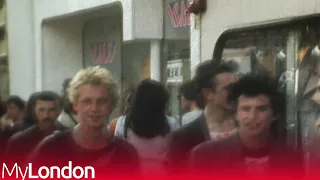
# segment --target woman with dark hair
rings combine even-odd
[[[166,162],[169,143],[169,135],[171,130],[173,130],[173,124],[166,114],[166,109],[169,97],[169,95],[164,85],[154,80],[144,80],[139,85],[134,95],[130,110],[125,119],[124,128],[124,138],[137,149],[140,157],[143,174],[147,173],[152,175],[159,174],[164,175],[167,171]]]

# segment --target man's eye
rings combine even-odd
[[[104,98],[102,99],[101,99],[97,102],[100,104],[106,103],[110,100],[108,98]]]
[[[265,111],[269,108],[266,106],[261,106],[257,108],[259,111]]]
[[[84,99],[82,102],[85,104],[90,104],[91,102],[91,100],[89,99]]]
[[[250,109],[250,107],[241,107],[240,110],[245,111],[249,111]]]

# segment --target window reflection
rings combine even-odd
[[[320,28],[318,24],[319,20],[318,18],[313,25],[311,19],[309,24],[298,24],[286,26],[280,26],[273,29],[261,29],[257,31],[252,30],[245,32],[232,32],[228,34],[224,34],[225,41],[220,41],[217,45],[216,49],[223,52],[215,52],[215,57],[224,61],[236,61],[240,68],[239,73],[254,72],[260,73],[265,72],[275,77],[278,81],[278,89],[285,94],[285,110],[283,117],[279,118],[280,126],[285,124],[286,138],[288,143],[296,147],[301,147],[304,153],[304,158],[308,170],[314,170],[320,163],[320,155],[319,151],[320,147],[320,51],[319,47],[320,43]]]
[[[305,158],[307,169],[312,170],[316,164],[320,164],[320,157],[318,151],[320,147],[319,141],[320,139],[317,125],[320,119],[320,93],[319,89],[320,77],[320,55],[318,45],[316,45],[315,31],[309,28],[309,32],[301,32],[306,34],[303,34],[301,36],[298,58],[299,66],[299,90],[300,110],[299,108],[301,124],[302,142],[302,147],[305,153]]]
[[[285,136],[285,124],[295,123],[294,109],[295,105],[294,92],[294,63],[288,63],[287,59],[288,55],[287,50],[290,46],[289,35],[289,31],[283,30],[272,31],[274,30],[263,32],[250,32],[230,34],[225,42],[221,58],[224,61],[233,61],[237,63],[239,67],[239,74],[242,74],[250,72],[261,73],[267,73],[273,76],[274,78],[279,79],[279,89],[286,94],[286,104],[287,106],[284,111],[281,118],[276,122],[274,126],[276,134]],[[292,137],[292,144],[294,144],[295,138],[295,131],[291,129],[292,133],[288,137]],[[285,116],[288,114],[294,114],[290,116]]]

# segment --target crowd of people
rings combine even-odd
[[[11,96],[5,103],[6,110],[3,114],[1,120],[1,159],[8,164],[18,163],[22,165],[33,163],[34,167],[47,166],[62,166],[67,165],[69,161],[79,166],[93,166],[99,173],[121,173],[139,176],[158,175],[183,175],[191,173],[215,176],[256,175],[260,176],[273,175],[286,175],[296,177],[303,176],[304,170],[301,154],[296,150],[286,145],[285,140],[282,136],[283,127],[279,126],[283,120],[283,113],[284,105],[282,95],[278,90],[275,81],[266,74],[249,73],[238,77],[236,66],[232,63],[221,63],[210,59],[200,64],[196,69],[195,76],[181,86],[179,98],[182,109],[187,112],[183,115],[181,128],[178,122],[167,113],[168,102],[170,97],[165,85],[160,82],[150,79],[145,79],[128,93],[127,100],[128,106],[122,116],[109,121],[110,116],[117,104],[119,97],[117,83],[106,69],[98,67],[89,67],[81,70],[71,78],[65,81],[60,95],[51,91],[43,91],[32,94],[26,103],[17,96]]]

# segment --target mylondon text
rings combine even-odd
[[[8,177],[25,180],[26,178],[35,179],[57,178],[68,179],[72,178],[79,179],[86,179],[90,178],[91,179],[95,178],[95,170],[93,167],[89,166],[82,167],[78,166],[73,167],[71,161],[69,161],[67,166],[62,167],[54,166],[49,167],[43,166],[40,167],[37,172],[34,172],[32,165],[32,163],[28,163],[28,166],[24,167],[20,167],[16,162],[13,167],[8,167],[4,162],[2,166],[1,177],[3,179],[7,177]]]

